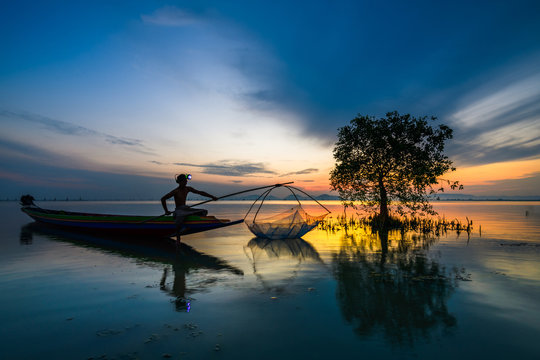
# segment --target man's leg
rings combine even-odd
[[[178,213],[175,214],[176,232],[176,242],[177,248],[180,244],[181,240],[181,233],[185,230],[184,221],[185,216],[181,215]]]

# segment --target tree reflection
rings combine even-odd
[[[392,344],[397,345],[407,344],[412,345],[419,338],[429,338],[431,332],[440,329],[450,329],[456,325],[456,318],[448,312],[446,302],[455,289],[455,278],[434,260],[427,256],[427,251],[436,239],[418,235],[385,232],[377,234],[356,233],[343,235],[340,251],[333,258],[333,271],[338,283],[337,296],[342,312],[346,320],[354,326],[356,333],[362,336],[381,334]]]

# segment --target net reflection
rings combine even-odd
[[[137,264],[154,268],[163,266],[163,272],[159,284],[159,288],[173,298],[176,311],[190,311],[191,305],[189,295],[203,290],[216,281],[207,281],[195,284],[190,287],[186,286],[188,275],[198,270],[206,270],[214,274],[224,272],[243,277],[243,271],[214,256],[202,253],[183,243],[178,248],[160,239],[143,239],[109,238],[92,236],[79,233],[68,232],[33,223],[21,227],[20,238],[21,244],[28,245],[32,244],[34,235],[43,236],[50,240],[64,242],[83,247],[98,250],[110,255],[128,258],[135,260]],[[172,276],[172,284],[168,281]]]
[[[308,242],[299,238],[274,240],[255,237],[248,242],[244,247],[244,252],[251,263],[253,268],[253,272],[266,291],[274,292],[279,294],[285,292],[292,284],[297,277],[302,265],[307,263],[325,266],[325,265],[316,249]]]
[[[428,255],[429,248],[437,239],[425,235],[385,232],[371,234],[367,232],[354,232],[342,234],[340,250],[333,256],[333,272],[338,284],[337,297],[341,311],[346,321],[353,325],[356,333],[361,337],[381,335],[392,345],[412,345],[419,339],[429,339],[434,332],[452,330],[457,324],[457,320],[448,310],[446,304],[457,284],[455,270],[448,270]]]

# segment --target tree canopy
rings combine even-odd
[[[448,171],[455,171],[451,161],[444,153],[445,141],[452,138],[453,130],[445,125],[431,126],[428,121],[436,121],[437,117],[414,117],[408,114],[401,115],[395,110],[378,119],[372,116],[359,115],[338,131],[338,140],[335,145],[333,153],[336,163],[330,178],[332,188],[338,191],[339,195],[346,205],[355,207],[360,206],[365,209],[374,211],[379,210],[379,214],[385,222],[388,217],[388,207],[391,201],[396,204],[395,210],[402,215],[406,212],[435,214],[429,202],[429,195],[445,190],[441,183],[446,183],[453,189],[463,187],[457,182],[452,182],[439,178]]]

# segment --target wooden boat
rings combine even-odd
[[[151,216],[118,215],[106,214],[97,214],[44,209],[32,205],[28,206],[24,206],[20,209],[37,222],[72,231],[82,231],[87,233],[120,236],[153,237],[168,237],[176,235],[176,225],[172,216],[155,217]],[[208,216],[190,215],[185,218],[184,224],[185,228],[179,235],[185,235],[220,228],[237,224],[243,222],[243,220],[232,221],[225,219],[219,219],[213,216]]]

